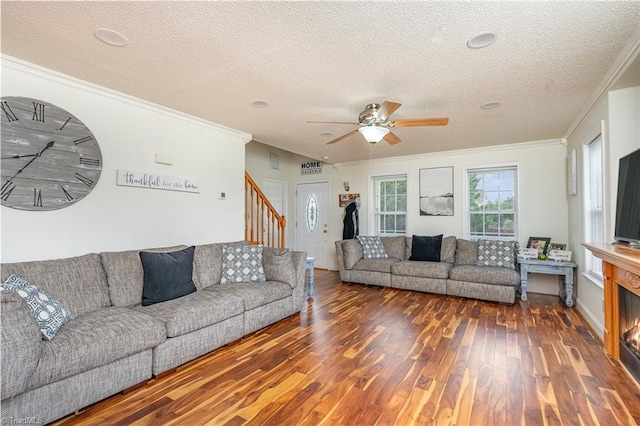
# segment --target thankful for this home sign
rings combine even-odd
[[[157,175],[149,173],[125,170],[117,170],[117,185],[164,190],[188,192],[195,193],[199,193],[200,191],[198,183],[194,179],[181,177]]]

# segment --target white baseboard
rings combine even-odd
[[[602,341],[604,338],[604,327],[592,314],[581,301],[580,299],[576,299],[576,307],[583,317],[588,321],[590,325],[597,334],[598,332],[598,336]]]

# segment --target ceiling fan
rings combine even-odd
[[[338,142],[351,136],[357,132],[361,133],[368,142],[374,144],[384,139],[388,143],[392,145],[402,142],[400,138],[390,131],[389,127],[442,126],[447,125],[449,120],[447,117],[436,118],[416,119],[402,119],[393,121],[389,121],[389,116],[398,109],[402,104],[386,100],[382,105],[375,103],[368,104],[365,108],[359,115],[358,122],[311,121],[306,123],[347,124],[356,125],[360,127],[328,142],[327,144],[333,144]]]

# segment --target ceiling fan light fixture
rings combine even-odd
[[[496,39],[496,35],[491,32],[484,32],[473,37],[467,41],[467,46],[472,49],[478,49],[486,47],[494,43]]]
[[[373,144],[380,142],[389,132],[389,128],[378,126],[363,126],[358,129],[358,132],[362,134],[366,141]]]

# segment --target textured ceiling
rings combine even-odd
[[[377,144],[373,151],[376,158],[557,138],[562,137],[592,96],[613,63],[640,27],[640,1],[612,2],[587,1],[565,2],[84,2],[1,2],[2,53],[252,134],[255,140],[317,159],[338,162],[369,159],[369,145],[357,134],[329,147],[321,133],[332,132],[335,138],[355,128],[348,125],[308,124],[306,120],[354,121],[367,103],[390,100],[402,103],[392,119],[449,116],[449,126],[393,129],[403,142],[397,145]],[[93,30],[100,27],[115,29],[130,39],[128,47],[111,47],[95,39]],[[486,30],[495,32],[498,40],[486,49],[467,49],[466,40]],[[479,109],[487,101],[501,101],[501,108],[490,110]],[[266,100],[271,106],[260,110],[249,105],[254,100]]]

